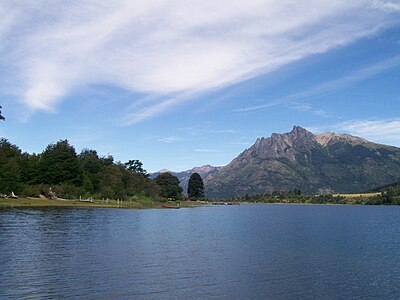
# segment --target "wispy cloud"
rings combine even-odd
[[[336,126],[340,130],[349,132],[355,135],[357,135],[377,141],[386,142],[392,142],[398,144],[400,143],[400,119],[385,119],[383,120],[359,120],[349,121],[341,123]]]
[[[233,134],[238,133],[238,130],[234,129],[230,129],[224,128],[220,129],[210,128],[210,124],[204,123],[206,124],[200,124],[195,126],[180,128],[177,129],[188,134],[195,136],[203,134],[209,135],[212,134],[222,134],[220,135],[229,134]]]
[[[394,145],[400,146],[400,118],[395,118],[393,119],[380,119],[358,120],[351,120],[328,126],[309,128],[308,129],[314,132],[332,131],[337,132],[347,133],[364,138],[372,141]]]
[[[0,2],[0,91],[6,87],[21,101],[31,108],[51,111],[71,92],[81,87],[93,84],[106,84],[116,86],[138,94],[155,96],[156,101],[139,101],[140,106],[127,116],[125,124],[133,124],[154,116],[192,99],[196,94],[218,88],[273,71],[282,66],[313,54],[325,52],[335,47],[346,45],[358,39],[375,33],[396,21],[397,3],[367,0],[343,0],[331,1],[311,0],[294,2],[277,0],[221,1],[146,0],[60,1],[39,0],[35,1],[6,1]]]
[[[378,8],[387,11],[400,11],[400,4],[399,2],[385,1],[374,1],[373,7]]]
[[[184,140],[182,139],[184,138],[173,136],[170,136],[166,137],[158,138],[157,140],[161,142],[168,143],[174,143],[180,141]]]
[[[289,108],[299,111],[303,112],[307,112],[315,115],[324,117],[328,115],[328,114],[325,110],[314,108],[311,104],[307,103],[291,103],[293,104],[289,105]]]
[[[297,104],[294,101],[307,100],[329,94],[335,91],[345,88],[353,83],[366,79],[378,74],[400,66],[400,56],[396,56],[391,58],[363,68],[341,78],[325,82],[306,90],[283,97],[282,98],[270,101],[264,104],[250,106],[234,110],[234,112],[246,112],[266,109],[284,104],[291,103],[293,102],[294,108]],[[305,109],[308,108],[305,106],[299,106]]]

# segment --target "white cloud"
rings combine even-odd
[[[391,145],[400,146],[400,118],[395,118],[393,119],[382,119],[360,120],[352,120],[344,122],[329,126],[319,127],[320,128],[314,127],[315,128],[308,127],[309,131],[316,132],[330,131],[346,133],[361,137],[372,141]]]
[[[373,6],[373,7],[381,9],[387,11],[400,11],[400,2],[382,1],[374,1]]]
[[[383,142],[390,142],[399,145],[400,141],[400,119],[391,119],[389,120],[359,120],[349,121],[339,124],[336,126],[339,130],[346,131],[352,134],[360,136],[374,141]]]
[[[174,143],[180,141],[181,141],[184,139],[179,137],[173,136],[168,136],[170,137],[165,137],[159,138],[156,140],[166,143]]]
[[[225,0],[215,1],[207,0],[201,1],[165,0],[151,1],[105,0],[100,2],[91,0],[71,1],[29,0],[13,1],[4,0],[0,4],[0,91],[6,86],[23,102],[33,109],[51,110],[67,95],[79,87],[95,84],[113,85],[134,92],[155,96],[156,101],[142,101],[136,111],[128,115],[126,123],[135,123],[161,113],[191,99],[194,94],[221,87],[272,71],[286,64],[316,53],[321,53],[338,46],[343,46],[393,24],[396,16],[391,13],[398,5],[394,2],[381,2],[360,0],[346,1],[309,0],[296,2],[287,0],[257,0],[239,1]]]
[[[400,65],[400,56],[396,56],[371,65],[358,70],[341,78],[324,82],[318,85],[300,92],[294,93],[273,101],[269,101],[268,103],[259,105],[254,105],[234,110],[234,112],[243,112],[261,110],[293,102],[293,108],[296,108],[296,103],[293,101],[304,100],[309,100],[309,99],[326,95],[338,90],[345,88],[352,83],[360,81],[397,67]],[[307,104],[302,106],[298,106],[299,109],[303,108],[303,111],[311,110],[311,107],[307,107]],[[324,114],[323,111],[319,111],[320,114]]]
[[[289,108],[302,112],[306,112],[319,116],[324,117],[328,116],[328,114],[325,110],[319,109],[314,108],[311,104],[307,103],[291,103],[291,105],[289,105]]]
[[[182,128],[177,129],[188,134],[195,136],[202,134],[209,135],[213,134],[220,135],[233,134],[238,133],[238,130],[232,129],[213,129],[207,124],[202,123],[198,125],[190,127]]]

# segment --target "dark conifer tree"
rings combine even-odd
[[[198,173],[193,173],[190,177],[188,184],[188,188],[187,190],[188,196],[189,198],[198,199],[204,198],[204,185],[203,181],[201,177]]]
[[[2,116],[1,112],[2,106],[0,106],[0,120],[1,120],[5,121],[5,117],[3,116]]]
[[[18,147],[10,143],[7,139],[1,138],[0,141],[0,193],[8,193],[12,191],[19,192],[22,187],[21,182],[21,169],[19,165],[22,156],[21,151]]]

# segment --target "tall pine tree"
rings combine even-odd
[[[201,177],[198,173],[193,173],[190,177],[188,184],[188,190],[187,188],[188,197],[194,199],[199,199],[204,198],[204,185],[203,181]]]

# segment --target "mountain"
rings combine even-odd
[[[299,189],[306,193],[348,193],[368,190],[394,182],[400,179],[400,148],[373,143],[361,138],[346,134],[338,134],[330,132],[316,135],[299,126],[294,126],[291,132],[283,134],[273,134],[267,138],[259,138],[252,147],[244,151],[225,167],[211,173],[204,179],[206,196],[214,198],[225,198],[287,190]]]
[[[199,167],[195,167],[189,170],[184,171],[180,172],[173,172],[166,169],[161,170],[155,173],[150,174],[150,177],[153,178],[157,177],[160,174],[165,172],[169,172],[174,175],[177,176],[180,181],[180,185],[181,185],[185,194],[186,194],[188,185],[188,182],[190,177],[193,173],[197,173],[202,177],[203,181],[207,179],[208,177],[209,176],[219,171],[222,167],[218,167],[207,165],[206,165]]]

